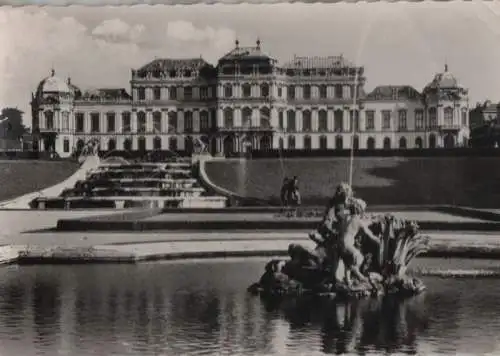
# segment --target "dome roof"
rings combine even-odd
[[[443,73],[440,73],[436,74],[432,82],[430,83],[429,83],[427,87],[434,88],[455,88],[459,87],[458,81],[452,73],[448,71],[448,65],[445,65],[445,69]]]
[[[56,76],[53,69],[50,76],[42,80],[39,84],[37,90],[38,93],[44,93],[48,92],[55,93],[53,92],[64,93],[71,93],[72,89],[68,85],[66,81]]]

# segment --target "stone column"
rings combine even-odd
[[[259,108],[254,108],[256,107],[252,108],[252,127],[259,127],[260,125],[260,115]]]
[[[332,109],[328,109],[327,112],[327,131],[329,132],[333,132],[334,130],[334,112]]]
[[[218,107],[217,109],[216,118],[217,126],[218,128],[222,128],[224,124],[223,119],[223,111],[221,107]]]
[[[344,128],[344,132],[350,132],[351,130],[350,115],[350,111],[345,109],[343,109],[343,118]]]
[[[297,110],[296,113],[295,122],[296,120],[296,128],[297,132],[302,132],[303,128],[303,124],[302,119],[303,119],[302,110]]]
[[[179,110],[177,111],[178,117],[178,130],[180,133],[184,133],[185,129],[184,120],[184,112],[183,110]]]
[[[318,114],[318,110],[316,109],[312,109],[311,112],[312,130],[314,132],[318,132],[319,128],[319,124],[318,119],[319,121]]]
[[[273,106],[270,111],[270,116],[271,114],[270,120],[271,126],[275,128],[278,128],[279,126],[279,121],[278,112],[277,108]]]
[[[195,133],[199,133],[200,131],[200,113],[199,109],[194,109],[193,112],[193,132]]]
[[[234,126],[237,127],[241,127],[242,125],[242,112],[241,108],[235,108],[234,111]]]
[[[147,110],[146,113],[146,133],[154,132],[153,131],[152,112]]]

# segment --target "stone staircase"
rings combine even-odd
[[[31,205],[37,209],[114,208],[120,209],[129,208],[222,208],[226,206],[227,197],[209,195],[203,187],[201,187],[194,171],[191,159],[181,158],[175,158],[168,161],[155,163],[145,162],[138,163],[118,162],[101,162],[96,168],[89,171],[84,179],[75,183],[74,187],[64,190],[57,198],[44,199],[40,198]]]

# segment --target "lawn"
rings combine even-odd
[[[475,207],[494,208],[500,206],[500,158],[492,157],[434,157],[430,158],[365,157],[354,159],[353,185],[357,194],[373,205],[410,205],[451,204]],[[246,197],[277,201],[283,176],[298,176],[300,189],[304,204],[309,205],[324,204],[333,191],[336,184],[348,180],[349,158],[298,158],[296,159],[270,159],[213,161],[206,164],[206,172],[214,184]]]
[[[70,176],[77,170],[79,166],[76,162],[62,161],[14,160],[7,160],[5,161],[0,161],[0,201],[16,198],[16,197],[52,186],[61,182]]]

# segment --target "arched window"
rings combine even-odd
[[[327,136],[323,135],[319,137],[319,146],[320,150],[327,150],[328,148],[328,143]]]
[[[309,135],[305,135],[307,136],[304,136],[304,149],[309,150],[311,150],[312,146],[311,137]]]
[[[243,127],[252,127],[252,109],[247,107],[244,107],[242,111],[242,123]]]
[[[264,107],[260,109],[260,127],[263,128],[270,128],[271,126],[271,120],[270,113],[270,109],[266,107]]]
[[[432,133],[429,137],[429,148],[436,148],[437,144],[436,140],[436,136],[433,134]]]
[[[177,132],[178,130],[178,115],[176,111],[170,111],[168,114],[168,132]]]
[[[113,139],[109,139],[108,144],[108,151],[114,151],[116,148],[116,141]]]
[[[296,118],[295,111],[291,110],[288,110],[287,113],[287,131],[291,132],[295,132],[296,130]]]
[[[128,138],[124,140],[123,146],[125,151],[131,151],[132,149],[132,142],[130,138]]]
[[[224,128],[233,128],[233,123],[234,125],[233,118],[233,109],[228,107],[224,109]]]
[[[324,110],[320,110],[318,113],[318,129],[320,132],[324,132],[327,131],[327,112]]]
[[[355,130],[353,131],[355,132],[359,131],[360,127],[359,115],[359,111],[357,110],[351,110],[350,113],[351,126],[351,130]]]
[[[449,107],[446,107],[444,110],[444,125],[448,127],[451,127],[453,124],[453,108]]]
[[[422,149],[423,147],[423,141],[421,137],[417,137],[415,141],[415,147],[418,149]]]
[[[353,139],[353,149],[355,150],[359,150],[359,138],[358,136],[354,136]]]
[[[295,144],[295,136],[289,136],[288,139],[288,149],[295,149],[296,145]]]
[[[138,150],[141,152],[145,152],[146,150],[146,141],[145,137],[142,136],[138,138]]]
[[[375,139],[373,137],[369,137],[367,140],[367,149],[370,150],[374,150],[375,148]]]
[[[312,130],[312,126],[311,111],[308,110],[304,110],[302,114],[302,130],[305,132],[309,132]]]
[[[242,85],[242,93],[245,98],[251,97],[251,85],[247,83],[246,83]]]
[[[407,141],[405,137],[401,137],[399,141],[399,148],[402,149],[406,149],[407,147]]]
[[[310,99],[311,97],[311,86],[307,84],[305,86],[304,84],[303,91],[303,98],[306,99]]]
[[[387,150],[391,149],[391,142],[390,138],[386,137],[385,136],[383,143],[383,148]]]
[[[263,150],[270,150],[272,147],[272,141],[270,136],[266,135],[262,137],[261,136],[260,143],[260,149]]]
[[[433,129],[437,127],[437,111],[435,107],[429,109],[429,125],[431,129]]]
[[[342,150],[344,148],[343,145],[343,140],[342,136],[337,136],[335,140],[335,149],[340,150]]]
[[[146,113],[141,111],[137,113],[137,123],[138,121],[137,128],[137,132],[140,133],[145,133],[146,131]]]
[[[156,150],[161,150],[162,148],[162,141],[161,137],[157,136],[153,138],[153,149]]]

